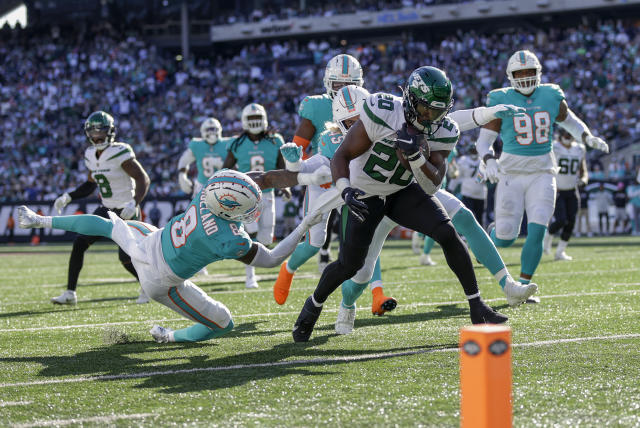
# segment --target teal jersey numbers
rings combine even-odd
[[[315,128],[315,132],[311,140],[311,155],[318,153],[321,135],[325,130],[325,123],[333,121],[332,110],[332,99],[326,94],[321,95],[308,96],[303,99],[299,106],[298,113],[300,117],[305,118],[311,121]]]
[[[189,142],[189,148],[192,152],[196,160],[196,165],[198,174],[197,179],[203,186],[209,178],[217,171],[221,169],[227,156],[227,146],[231,138],[223,138],[213,145],[208,143],[204,139],[194,138]]]
[[[216,216],[207,207],[204,198],[206,184],[190,203],[185,212],[172,218],[163,229],[161,239],[163,256],[166,262],[175,274],[182,278],[188,279],[210,263],[225,259],[235,259],[243,256],[251,249],[252,242],[241,223],[229,221]]]
[[[487,106],[493,106],[500,104],[512,104],[525,108],[528,112],[523,116],[518,116],[502,121],[500,135],[503,142],[503,151],[510,154],[525,156],[539,156],[550,152],[552,148],[553,125],[558,114],[561,102],[565,99],[563,91],[559,86],[552,84],[542,84],[528,97],[509,87],[491,91],[488,95]]]
[[[344,137],[340,131],[334,131],[326,130],[321,134],[318,152],[329,159],[332,159],[337,149],[343,141]]]
[[[260,140],[253,142],[245,135],[236,138],[230,143],[229,148],[236,160],[237,170],[241,172],[256,171],[268,171],[277,169],[277,162],[279,155],[279,149],[284,144],[284,140],[280,134],[276,133],[272,135],[268,135]],[[273,189],[264,189],[263,192],[271,191]]]

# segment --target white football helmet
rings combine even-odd
[[[326,67],[323,81],[328,95],[333,99],[337,91],[332,85],[336,82],[340,82],[346,85],[352,84],[362,87],[364,82],[362,68],[357,59],[350,55],[344,54],[339,54],[331,59],[328,63]]]
[[[230,221],[236,221],[248,223],[255,222],[260,215],[260,211],[262,200],[262,194],[259,187],[247,174],[233,170],[226,169],[215,172],[210,178],[205,190],[205,200],[207,207],[211,210],[214,215]]]
[[[216,118],[210,117],[203,122],[200,127],[201,136],[207,143],[211,144],[215,144],[221,137],[222,127],[220,123]]]
[[[513,88],[525,95],[529,95],[540,85],[541,79],[541,73],[542,67],[536,55],[532,52],[528,50],[521,50],[514,53],[509,59],[506,72],[508,78]],[[527,69],[535,69],[536,73],[535,76],[519,78],[513,77],[513,72]]]
[[[353,85],[343,86],[336,94],[337,95],[333,98],[332,105],[333,120],[338,126],[344,136],[349,129],[345,126],[344,121],[359,115],[363,103],[370,94],[367,90],[361,87]]]
[[[266,110],[262,105],[255,103],[251,103],[243,108],[241,116],[242,125],[242,129],[253,134],[259,134],[266,131],[268,127],[268,123]],[[260,116],[260,118],[249,119],[249,116]]]

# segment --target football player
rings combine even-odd
[[[321,219],[321,213],[310,213],[292,233],[271,250],[252,240],[244,230],[243,223],[250,223],[258,218],[262,194],[260,188],[248,175],[232,170],[223,170],[214,174],[191,202],[185,212],[171,219],[164,228],[158,229],[149,224],[134,220],[123,221],[110,211],[107,219],[92,215],[56,216],[39,216],[25,206],[19,208],[18,218],[20,226],[24,228],[50,227],[90,235],[96,235],[112,239],[129,254],[139,275],[141,285],[149,297],[187,318],[196,322],[192,325],[175,331],[156,325],[149,331],[156,342],[196,342],[218,337],[230,331],[234,325],[229,311],[224,304],[213,299],[188,279],[209,263],[226,259],[235,259],[249,265],[263,267],[274,267],[280,264],[293,250],[308,228]]]
[[[363,70],[357,59],[350,55],[340,54],[333,57],[326,65],[323,82],[327,93],[305,97],[299,105],[298,113],[300,117],[300,121],[292,142],[304,148],[304,159],[318,153],[321,135],[325,130],[325,124],[333,122],[332,107],[332,100],[341,88],[348,85],[363,86]],[[319,253],[319,272],[323,270],[330,261],[329,248],[331,240],[331,234],[329,233]],[[304,257],[306,253],[316,253],[312,249],[303,246],[295,250]],[[337,211],[333,211],[330,216],[329,225],[332,225],[337,218]]]
[[[227,156],[227,144],[230,138],[222,139],[222,127],[220,123],[216,118],[211,117],[204,120],[200,127],[201,138],[193,138],[189,143],[188,147],[181,156],[178,162],[179,176],[179,184],[182,191],[189,195],[194,196],[214,173],[221,169]],[[194,162],[196,163],[197,173],[197,180],[194,184],[188,176],[189,166]]]
[[[468,153],[458,159],[458,166],[461,177],[461,187],[462,201],[473,213],[479,224],[483,224],[484,209],[488,192],[486,183],[478,177],[478,173],[480,162],[476,148],[473,146],[468,148]]]
[[[510,247],[518,236],[524,211],[527,213],[527,236],[521,254],[521,265],[520,282],[526,284],[530,282],[539,263],[543,250],[543,239],[554,209],[556,194],[555,164],[552,152],[551,138],[555,122],[567,130],[576,140],[608,153],[608,145],[600,138],[592,135],[589,129],[569,108],[561,88],[553,84],[541,84],[541,65],[535,54],[527,50],[519,50],[509,58],[506,73],[512,86],[491,91],[488,95],[487,106],[507,103],[526,108],[527,114],[509,120],[496,119],[483,126],[479,134],[476,146],[485,166],[483,175],[493,183],[497,182],[495,206],[495,226],[490,228],[491,236],[497,247]],[[492,146],[499,133],[503,142],[503,150],[500,160],[496,158]]]
[[[148,175],[137,160],[131,146],[122,142],[115,142],[116,130],[115,121],[111,115],[103,111],[95,111],[87,118],[84,125],[84,131],[90,145],[85,151],[84,158],[85,165],[89,172],[87,180],[72,192],[65,193],[55,200],[54,207],[60,215],[69,202],[89,196],[98,188],[101,204],[92,214],[107,218],[109,209],[126,220],[139,218],[139,205],[144,198],[149,188],[150,182]],[[78,277],[83,265],[84,254],[91,245],[102,237],[98,235],[79,234],[74,241],[69,263],[67,289],[59,296],[51,298],[51,303],[76,305],[77,299],[76,290]],[[138,279],[138,276],[129,256],[119,247],[119,258],[125,269]],[[148,298],[141,287],[137,303],[148,303]]]
[[[508,319],[487,306],[481,299],[469,254],[440,203],[434,196],[446,170],[446,158],[459,140],[459,131],[455,123],[445,118],[453,103],[451,83],[442,70],[432,67],[421,67],[412,73],[405,88],[403,99],[382,93],[370,95],[364,104],[360,119],[352,125],[330,163],[336,188],[348,210],[344,218],[343,239],[338,260],[327,266],[314,292],[306,301],[294,326],[293,339],[297,342],[308,341],[321,312],[323,303],[339,285],[356,274],[364,265],[375,230],[385,215],[397,223],[432,237],[442,246],[451,269],[456,273],[470,305],[472,323],[503,323]],[[429,140],[431,152],[425,157],[418,144],[420,140]],[[397,147],[406,155],[411,172],[402,165],[398,158]]]
[[[279,149],[284,143],[282,136],[269,130],[266,110],[261,104],[251,103],[243,108],[241,116],[243,132],[240,136],[233,138],[229,142],[227,155],[222,168],[234,168],[241,172],[256,171],[267,171],[284,168],[285,164]],[[275,201],[273,189],[265,189],[262,198],[262,211],[257,221],[246,225],[247,232],[259,242],[265,245],[271,245],[274,239],[275,217]],[[255,288],[259,287],[256,279],[254,266],[246,265],[246,288]]]
[[[586,149],[583,143],[578,143],[564,128],[558,131],[559,140],[553,143],[553,149],[558,165],[557,183],[558,191],[554,213],[555,221],[550,224],[544,243],[544,250],[548,255],[551,251],[553,235],[562,229],[561,238],[555,253],[555,260],[572,260],[572,257],[567,255],[565,251],[574,228],[578,209],[580,204],[580,199],[577,186],[585,186],[588,182],[588,175],[586,161]]]

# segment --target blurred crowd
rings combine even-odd
[[[241,129],[240,110],[251,101],[262,103],[268,112],[270,124],[290,141],[298,123],[297,106],[305,95],[325,93],[322,81],[325,64],[335,54],[346,52],[358,58],[364,69],[365,85],[371,92],[384,91],[399,94],[398,88],[413,69],[426,64],[444,68],[454,83],[457,109],[483,105],[488,90],[509,85],[505,73],[507,59],[515,50],[528,48],[537,53],[543,64],[543,82],[557,83],[564,89],[570,107],[615,150],[640,138],[640,124],[636,117],[640,107],[640,31],[632,24],[603,22],[597,25],[565,29],[553,28],[535,33],[487,34],[461,31],[428,41],[400,40],[381,43],[335,44],[322,40],[301,43],[295,40],[246,45],[230,57],[195,58],[184,64],[134,35],[121,36],[104,24],[72,36],[60,34],[33,35],[23,32],[4,39],[0,44],[0,123],[3,137],[0,143],[0,201],[24,199],[51,199],[83,182],[87,173],[82,160],[87,143],[82,128],[85,119],[91,111],[102,109],[114,115],[118,129],[116,140],[130,143],[152,180],[149,197],[180,194],[177,179],[177,159],[191,137],[198,136],[200,122],[209,115],[219,118],[223,125],[223,136],[233,135]],[[605,178],[621,179],[634,176],[637,165],[626,159],[617,159],[606,170],[596,163]],[[474,141],[475,133],[464,134],[460,147],[462,152]]]

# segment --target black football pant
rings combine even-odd
[[[461,200],[466,207],[471,211],[479,224],[484,225],[483,218],[485,207],[485,199],[479,199],[463,196]]]
[[[83,265],[84,258],[84,254],[91,245],[103,237],[97,236],[90,236],[78,234],[74,240],[69,263],[67,290],[76,290],[78,278]],[[130,257],[119,247],[119,259],[125,269],[138,279],[138,275],[134,268]],[[109,209],[103,206],[99,206],[92,214],[105,218],[109,218],[108,213]],[[121,210],[114,208],[113,212],[119,214]]]
[[[576,220],[580,199],[576,189],[570,190],[559,190],[558,192],[554,214],[555,220],[549,227],[548,232],[552,235],[556,233],[562,229],[561,238],[564,241],[569,241],[573,231]]]
[[[464,244],[455,230],[443,207],[435,197],[426,194],[418,184],[414,183],[384,199],[377,197],[370,197],[361,200],[368,206],[369,213],[363,222],[358,221],[345,206],[343,210],[340,251],[338,259],[325,268],[313,296],[317,303],[323,303],[333,291],[345,281],[353,277],[363,265],[376,228],[385,215],[401,225],[429,236],[439,243],[444,252],[448,265],[457,276],[464,289],[466,295],[470,296],[478,293],[477,283],[471,260]]]

